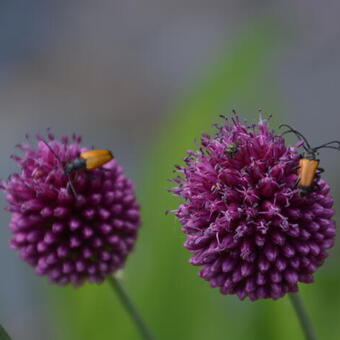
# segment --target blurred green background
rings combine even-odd
[[[218,114],[228,114],[235,108],[241,117],[256,121],[259,109],[272,114],[271,126],[275,128],[282,123],[289,123],[305,133],[313,144],[337,138],[340,119],[337,112],[339,72],[337,55],[340,51],[334,44],[340,28],[333,14],[337,7],[322,10],[316,3],[304,1],[298,6],[291,2],[273,4],[260,0],[256,7],[251,1],[229,2],[212,1],[210,5],[192,1],[158,3],[144,0],[139,2],[68,2],[34,1],[28,6],[15,1],[5,6],[0,16],[0,23],[5,28],[0,37],[7,48],[0,59],[1,141],[3,158],[7,159],[26,132],[36,132],[50,125],[59,135],[75,131],[83,134],[85,143],[106,146],[113,150],[131,178],[136,182],[137,194],[142,206],[143,224],[135,251],[129,258],[121,280],[158,339],[253,339],[304,339],[287,297],[276,301],[239,301],[235,296],[224,296],[197,275],[199,268],[188,264],[189,253],[183,248],[184,238],[174,215],[165,215],[166,209],[174,209],[180,202],[167,191],[174,164],[179,163],[188,149],[194,148],[202,132],[213,132],[212,124],[219,121]],[[140,339],[136,330],[108,284],[86,285],[79,289],[52,286],[37,276],[8,249],[8,214],[2,213],[1,263],[4,269],[1,293],[0,320],[15,339],[81,340]],[[320,339],[339,340],[340,276],[338,268],[339,252],[336,245],[326,263],[316,274],[314,284],[299,286]],[[339,168],[336,154],[325,152],[322,161],[326,171],[325,177],[332,185],[332,192],[337,197],[336,181]],[[1,170],[2,177],[6,177],[15,167],[10,163]]]

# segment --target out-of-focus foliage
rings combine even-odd
[[[4,328],[0,325],[0,340],[11,340],[10,336],[8,334]]]
[[[271,52],[275,43],[275,36],[272,25],[251,27],[247,34],[233,46],[229,46],[219,59],[196,84],[191,95],[182,100],[176,111],[164,125],[159,137],[150,148],[150,154],[145,155],[145,167],[138,186],[138,196],[142,204],[143,224],[136,250],[128,261],[123,280],[124,284],[158,339],[166,340],[181,339],[193,339],[197,340],[210,339],[302,339],[302,335],[292,310],[286,298],[276,301],[241,302],[235,297],[221,295],[218,290],[209,288],[208,283],[197,277],[198,269],[187,263],[189,255],[182,245],[184,239],[174,215],[165,216],[165,211],[177,207],[179,201],[165,190],[173,185],[165,179],[172,177],[173,165],[180,162],[185,155],[185,150],[195,148],[194,139],[198,139],[202,132],[213,132],[211,125],[218,120],[218,114],[227,114],[234,108],[243,116],[256,120],[258,116],[257,108],[261,105],[266,111],[275,109],[272,87],[267,77],[270,69]],[[74,340],[139,339],[139,336],[108,284],[101,286],[88,285],[79,289],[54,287],[49,288],[53,300],[56,304],[56,340]]]

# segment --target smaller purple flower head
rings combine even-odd
[[[299,160],[298,144],[294,147],[286,146],[283,137],[270,130],[267,121],[260,119],[257,125],[247,126],[241,123],[237,116],[233,116],[231,124],[225,116],[223,126],[217,126],[217,134],[213,137],[203,133],[199,151],[188,151],[184,166],[176,166],[179,175],[174,180],[177,186],[171,191],[185,200],[175,212],[181,223],[186,237],[185,247],[193,254],[190,261],[194,265],[201,266],[200,276],[210,282],[211,286],[219,287],[222,294],[235,294],[241,299],[248,297],[252,300],[267,298],[277,299],[289,292],[298,291],[298,282],[309,283],[313,281],[313,273],[321,266],[328,255],[327,250],[333,246],[335,235],[335,223],[333,219],[333,198],[329,195],[330,187],[318,174],[314,180],[311,192],[302,195],[301,190],[296,186]]]
[[[140,222],[139,206],[135,197],[133,184],[124,174],[121,166],[114,159],[97,169],[72,171],[67,177],[64,169],[65,165],[79,157],[87,149],[80,146],[81,138],[73,134],[71,139],[64,137],[59,141],[50,133],[46,143],[39,135],[36,148],[27,143],[17,145],[23,152],[22,156],[13,155],[12,157],[21,168],[19,172],[11,175],[8,180],[2,182],[2,188],[6,193],[6,198],[9,204],[7,208],[11,213],[10,228],[12,232],[11,247],[18,250],[22,259],[34,267],[37,274],[48,276],[51,282],[63,285],[70,283],[78,287],[85,281],[100,283],[110,274],[122,268],[128,255],[134,247]],[[70,189],[70,179],[76,192],[76,196]]]

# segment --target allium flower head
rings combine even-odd
[[[258,125],[244,126],[235,115],[230,125],[226,117],[223,126],[218,126],[215,138],[203,133],[199,152],[188,151],[184,166],[176,166],[179,176],[173,180],[178,184],[171,191],[185,200],[175,212],[181,223],[186,237],[185,247],[193,253],[190,261],[193,265],[202,266],[200,276],[209,281],[212,287],[219,287],[222,294],[236,294],[241,299],[248,297],[252,300],[263,298],[278,298],[289,292],[298,291],[298,282],[313,282],[313,274],[328,255],[326,250],[333,246],[335,234],[335,222],[331,219],[334,213],[332,209],[333,199],[329,194],[330,188],[318,175],[311,192],[304,196],[296,186],[299,155],[297,147],[287,147],[282,137],[269,130],[267,121],[260,118]]]
[[[10,228],[13,234],[10,245],[19,251],[21,257],[35,268],[37,274],[48,276],[51,281],[63,285],[69,283],[80,286],[84,281],[101,282],[107,276],[123,266],[127,256],[134,246],[140,222],[139,207],[136,201],[132,182],[126,178],[120,165],[114,160],[95,170],[81,170],[71,173],[72,182],[77,192],[76,198],[72,193],[69,182],[63,168],[68,162],[76,159],[85,148],[80,147],[80,137],[74,135],[70,141],[67,137],[57,140],[50,133],[48,141],[50,148],[37,136],[38,141],[36,149],[27,143],[19,145],[23,152],[23,156],[12,156],[21,168],[20,172],[10,176],[8,180],[2,182],[2,188],[6,193],[6,198],[9,203],[8,209],[11,213]]]

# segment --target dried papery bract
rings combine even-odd
[[[9,205],[7,209],[11,212],[10,227],[12,233],[11,246],[19,251],[21,258],[33,266],[37,274],[48,276],[51,281],[63,285],[69,283],[80,286],[85,280],[100,283],[110,274],[123,267],[127,256],[132,250],[135,243],[140,222],[139,206],[135,197],[133,183],[125,175],[120,165],[114,159],[103,166],[105,169],[82,170],[71,173],[72,183],[76,190],[76,198],[70,189],[69,180],[64,171],[64,165],[80,156],[78,155],[87,149],[80,147],[80,137],[74,136],[70,139],[65,137],[58,141],[50,134],[46,143],[38,136],[38,146],[34,147],[27,143],[19,145],[23,152],[23,156],[12,156],[20,167],[20,171],[10,176],[8,180],[1,182]]]
[[[316,178],[312,191],[304,197],[296,186],[299,148],[286,146],[283,137],[270,130],[267,121],[260,118],[257,125],[245,126],[235,114],[230,122],[224,116],[222,125],[217,127],[217,134],[213,137],[206,134],[202,135],[200,151],[188,151],[184,166],[176,166],[179,175],[174,180],[176,187],[170,191],[184,199],[175,213],[181,222],[186,238],[185,247],[192,252],[191,263],[201,267],[200,276],[209,281],[212,287],[219,287],[222,294],[236,294],[241,299],[248,297],[252,300],[267,298],[277,299],[289,292],[298,291],[298,282],[313,282],[313,274],[328,255],[327,250],[333,246],[335,234],[335,223],[333,219],[333,200],[329,193],[330,187],[322,178]]]

